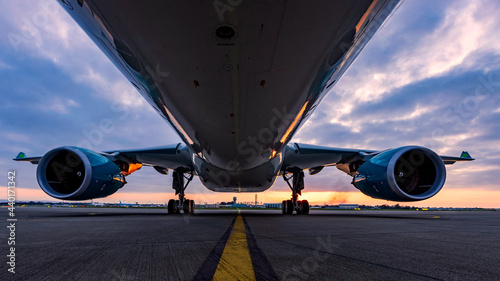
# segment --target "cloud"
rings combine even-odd
[[[12,69],[13,67],[5,63],[0,61],[0,69]]]
[[[34,5],[28,5],[20,6],[13,3],[5,5],[0,13],[5,24],[4,31],[8,36],[2,37],[4,46],[9,46],[8,50],[15,56],[24,56],[28,54],[35,58],[48,60],[70,76],[75,82],[93,89],[96,97],[113,102],[119,102],[131,107],[144,107],[148,106],[131,83],[126,79],[106,56],[84,32],[62,7],[53,1],[41,1]]]
[[[30,140],[30,139],[27,135],[23,134],[7,132],[6,131],[3,135],[3,138],[7,140],[21,142],[29,142]]]
[[[354,89],[350,87],[345,90],[341,87],[337,94],[346,95],[359,102],[367,102],[379,99],[384,95],[394,90],[429,78],[442,76],[454,70],[460,72],[483,69],[484,65],[478,63],[481,57],[487,54],[499,55],[500,51],[500,41],[495,36],[491,36],[500,26],[493,11],[500,11],[499,3],[484,3],[465,1],[448,6],[443,19],[433,32],[418,39],[413,38],[399,44],[397,49],[392,47],[393,52],[385,57],[390,62],[369,67],[357,68],[357,75],[345,77],[338,86],[346,85],[350,86],[357,85]],[[398,18],[396,14],[389,24],[400,24],[405,25],[405,19],[401,18],[402,12]],[[483,7],[487,7],[492,9],[485,14]],[[377,37],[372,43],[378,44]]]
[[[487,3],[470,2],[466,1],[449,3],[440,10],[428,1],[406,1],[367,47],[350,69],[318,109],[305,127],[311,126],[311,122],[339,124],[356,132],[360,131],[359,123],[365,121],[364,114],[357,114],[363,107],[379,105],[386,103],[392,105],[392,110],[386,110],[384,118],[391,114],[394,120],[416,119],[414,115],[436,110],[436,106],[430,107],[427,102],[416,105],[409,101],[426,94],[422,91],[413,96],[395,97],[403,89],[408,89],[415,85],[425,86],[427,82],[433,87],[455,76],[472,72],[483,71],[490,72],[498,69],[500,57],[500,40],[493,36],[500,26],[495,13],[490,11],[499,11],[500,5],[491,1]],[[481,8],[486,6],[491,7],[487,12]],[[447,97],[456,95],[448,91]],[[405,109],[405,115],[399,114]],[[323,117],[319,120],[315,115]]]
[[[500,38],[492,36],[500,26],[494,11],[499,11],[500,4],[492,1],[472,2],[467,1],[439,3],[438,9],[428,1],[405,1],[401,7],[367,47],[345,75],[294,138],[292,141],[340,147],[382,149],[412,144],[427,146],[441,154],[458,156],[462,150],[469,150],[477,160],[471,163],[459,163],[447,167],[449,174],[447,186],[461,188],[466,187],[500,189],[492,184],[495,180],[493,175],[500,169],[499,165],[491,162],[490,154],[498,154],[498,141],[500,137],[500,115],[498,115],[500,100]],[[332,176],[314,181],[314,187],[326,191],[327,182],[338,176],[324,170]]]
[[[402,34],[395,33],[394,28],[388,30],[382,29],[339,83],[331,94],[323,102],[312,117],[297,135],[297,139],[303,139],[303,135],[311,135],[312,130],[318,132],[317,127],[325,124],[340,125],[341,133],[348,129],[354,134],[362,132],[365,136],[370,129],[394,123],[384,128],[395,128],[397,123],[405,126],[394,131],[410,130],[411,126],[404,125],[430,119],[434,122],[439,121],[445,111],[461,105],[462,100],[472,95],[475,87],[479,84],[478,77],[484,76],[485,67],[490,74],[499,69],[498,65],[487,65],[483,63],[499,60],[500,41],[492,36],[499,25],[494,13],[485,13],[482,5],[474,3],[458,3],[444,7],[440,20],[434,20],[428,34],[421,34],[420,29],[414,27],[416,22],[426,22],[426,11],[420,12],[420,18],[411,17],[415,3],[407,0],[385,27],[396,26]],[[388,44],[387,40],[393,38],[399,44],[395,45]],[[490,3],[493,11],[499,9],[498,3]],[[423,3],[421,8],[432,10],[430,5]],[[377,57],[376,63],[368,58],[370,56]],[[380,51],[375,55],[373,50]],[[387,32],[393,37],[387,37]],[[320,134],[326,131],[319,130]]]
[[[79,105],[78,103],[73,100],[69,99],[65,99],[57,97],[54,98],[47,102],[47,104],[41,106],[42,109],[45,110],[52,112],[55,112],[63,115],[67,115],[72,107],[78,107]]]

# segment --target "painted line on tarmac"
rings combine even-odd
[[[246,232],[248,241],[248,246],[249,248],[253,266],[255,270],[255,276],[257,281],[266,280],[278,280],[278,277],[267,258],[257,245],[257,242],[245,218],[243,218],[244,223],[246,228]]]
[[[218,281],[231,280],[256,280],[249,249],[248,246],[247,237],[242,215],[238,214],[229,238],[227,242],[212,280]]]
[[[275,273],[268,260],[258,246],[255,238],[247,222],[239,212],[237,217],[233,220],[226,231],[198,271],[193,280],[254,280],[258,281],[263,280],[278,280],[277,274]]]
[[[231,223],[228,228],[222,236],[207,258],[202,265],[193,279],[194,281],[203,280],[212,280],[215,273],[221,257],[228,239],[230,235],[236,219],[235,217]]]

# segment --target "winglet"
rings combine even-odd
[[[38,164],[38,163],[42,157],[41,156],[37,157],[27,157],[25,153],[23,152],[19,152],[19,154],[12,160],[16,161],[31,162],[33,164]]]
[[[453,164],[456,162],[471,161],[475,160],[475,159],[471,157],[469,153],[467,151],[463,151],[460,156],[460,157],[442,156],[440,156],[444,163],[445,164],[450,165],[448,164]]]
[[[14,160],[20,160],[26,158],[26,154],[23,152],[19,152],[19,153]]]
[[[467,151],[463,151],[461,155],[460,154],[460,158],[472,159],[472,158],[468,152]]]

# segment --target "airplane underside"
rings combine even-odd
[[[353,177],[353,186],[371,197],[401,201],[423,200],[435,195],[444,184],[445,176],[444,164],[473,160],[469,157],[439,156],[428,149],[414,146],[382,151],[330,148],[289,143],[292,137],[345,72],[357,56],[398,5],[400,0],[316,1],[130,1],[60,0],[61,4],[150,104],[180,136],[184,143],[157,148],[95,152],[83,148],[71,147],[57,148],[40,157],[19,156],[14,160],[38,163],[37,176],[41,188],[52,197],[68,200],[82,200],[104,197],[114,193],[126,183],[124,178],[144,165],[153,167],[162,174],[172,171],[174,191],[179,198],[168,202],[169,213],[194,213],[194,202],[185,198],[185,189],[196,175],[207,189],[219,192],[258,192],[268,190],[279,177],[283,177],[292,190],[292,198],[282,202],[282,213],[308,214],[309,206],[307,200],[297,200],[304,187],[304,170],[315,175],[327,166],[335,166]]]
[[[110,58],[160,115],[175,129],[197,157],[214,168],[229,171],[246,171],[264,165],[281,153],[291,137],[344,72],[358,53],[388,16],[398,1],[338,1],[324,0],[311,3],[302,1],[232,1],[227,3],[216,1],[84,1],[80,8],[77,2],[69,12],[88,34]],[[251,182],[241,186],[248,187],[256,185]]]

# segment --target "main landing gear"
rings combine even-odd
[[[170,199],[168,202],[168,214],[179,214],[182,209],[185,214],[191,214],[195,212],[195,207],[194,200],[190,200],[185,198],[185,194],[184,192],[186,188],[193,178],[193,172],[191,171],[187,172],[183,171],[173,171],[173,178],[172,187],[175,191],[175,195],[178,195],[179,200]],[[185,179],[188,181],[184,184]]]
[[[306,200],[297,200],[299,195],[301,195],[301,192],[304,188],[304,171],[294,172],[291,176],[283,175],[284,180],[286,181],[292,191],[292,196],[291,200],[283,200],[281,208],[282,210],[282,214],[293,214],[294,209],[297,214],[309,214],[309,202]],[[292,184],[290,184],[290,179],[292,180]]]

